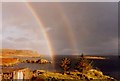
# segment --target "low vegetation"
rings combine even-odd
[[[84,73],[78,72],[80,71],[74,71],[76,72],[72,71],[68,74],[57,73],[55,72],[50,72],[42,70],[38,70],[35,72],[34,73],[34,78],[33,76],[32,80],[37,81],[118,81],[113,78],[105,75],[103,75],[103,73],[94,69],[89,70],[88,72]]]

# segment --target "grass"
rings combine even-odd
[[[94,69],[91,70],[90,69],[87,73],[75,72],[70,72],[70,74],[64,74],[52,72],[43,71],[45,72],[37,75],[37,79],[43,79],[45,81],[64,81],[62,80],[67,81],[95,81],[93,80],[98,81],[104,81],[102,80],[107,81],[118,81],[116,80],[111,77],[104,75],[103,74],[101,71],[98,71]]]

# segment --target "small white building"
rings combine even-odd
[[[1,74],[2,79],[16,79],[22,81],[24,79],[31,79],[32,77],[32,71],[31,73],[30,69],[26,68],[10,68],[6,67],[8,68],[2,68],[2,76]]]

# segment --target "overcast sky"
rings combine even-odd
[[[30,3],[31,7],[33,8],[35,12],[44,24],[46,33],[48,33],[52,46],[56,54],[72,54],[77,53],[84,52],[87,54],[113,54],[117,53],[118,47],[118,4],[117,2],[107,3],[99,3],[95,2],[87,3],[47,3],[48,2],[44,3],[37,2],[39,3]],[[46,42],[46,40],[39,26],[34,17],[31,13],[30,11],[25,4],[26,3],[17,3],[13,2],[15,3],[3,3],[2,12],[3,20],[2,18],[3,23],[2,36],[2,40],[3,48],[25,49],[28,49],[35,50],[43,54],[48,54],[48,48]]]
[[[0,48],[2,48],[2,4],[0,2],[0,13],[1,11],[0,16]]]

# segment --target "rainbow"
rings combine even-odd
[[[37,22],[45,38],[48,48],[49,53],[52,61],[54,61],[54,51],[52,46],[51,43],[50,39],[45,29],[45,27],[43,23],[40,18],[40,16],[39,18],[37,14],[29,3],[25,3],[26,6],[29,10]]]
[[[41,29],[42,29],[43,34],[45,38],[48,48],[49,54],[52,60],[53,61],[54,61],[54,57],[55,53],[54,48],[51,43],[50,37],[49,36],[45,29],[44,22],[43,24],[41,17],[40,19],[40,15],[39,17],[38,15],[35,11],[31,4],[27,2],[25,4],[29,11],[30,11],[37,22],[40,28]],[[71,48],[74,50],[78,50],[77,47],[76,39],[74,33],[72,32],[74,32],[71,25],[69,20],[65,14],[60,4],[57,4],[57,8],[59,9],[60,17],[61,15],[63,22],[64,20],[65,28],[67,31],[66,31],[69,37],[69,39],[70,41],[69,40]],[[79,53],[75,51],[75,55],[77,53]]]
[[[66,23],[63,23],[67,26],[65,26],[69,37],[70,43],[71,46],[73,50],[75,50],[73,55],[76,54],[78,54],[78,50],[77,43],[73,29],[72,25],[71,24],[70,20],[64,12],[64,8],[59,4],[58,3],[59,13],[61,13],[61,15],[63,19],[63,21]]]

